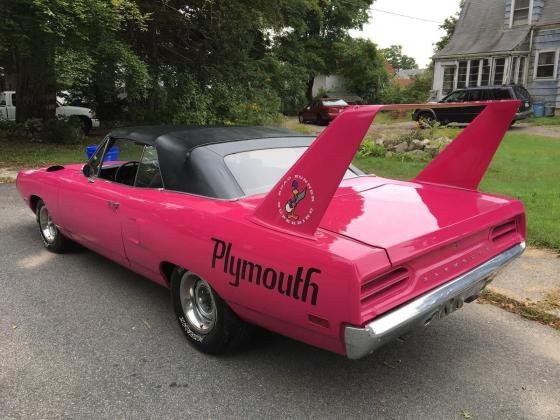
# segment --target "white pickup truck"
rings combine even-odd
[[[76,117],[80,119],[84,133],[87,135],[91,129],[99,127],[100,123],[96,116],[94,111],[88,108],[82,107],[63,105],[63,98],[57,98],[57,104],[56,115],[62,117]],[[0,93],[0,120],[5,119],[12,120],[16,120],[16,98],[15,91],[4,91]]]

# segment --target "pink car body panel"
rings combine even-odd
[[[470,126],[413,181],[407,183],[369,175],[340,181],[376,113],[388,106],[366,106],[347,109],[323,132],[269,193],[235,200],[220,200],[165,190],[136,188],[100,179],[89,180],[81,172],[82,165],[68,165],[59,170],[42,169],[23,171],[18,175],[17,188],[32,208],[37,197],[45,202],[54,221],[64,235],[164,286],[169,285],[167,268],[173,265],[184,267],[204,278],[241,318],[276,332],[337,353],[345,354],[343,331],[345,325],[359,326],[424,293],[451,280],[523,240],[525,236],[525,219],[523,207],[519,201],[480,192],[476,189],[518,106],[516,101],[491,102]],[[377,290],[377,285],[394,280],[400,280],[395,287]],[[306,189],[305,197],[293,205],[288,201]]]

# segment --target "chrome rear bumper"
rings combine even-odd
[[[526,243],[522,242],[498,255],[468,272],[409,302],[375,319],[364,327],[345,326],[344,337],[347,357],[351,359],[358,359],[372,352],[378,348],[415,328],[428,325],[433,319],[450,312],[462,306],[462,302],[474,300],[492,279],[498,271],[524,251]]]

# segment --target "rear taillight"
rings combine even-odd
[[[410,281],[410,274],[408,268],[400,267],[390,272],[364,282],[361,287],[361,294],[360,299],[362,304],[373,303],[379,300],[400,292],[406,288]]]
[[[508,238],[513,235],[517,233],[517,224],[515,220],[512,220],[507,222],[500,225],[496,226],[491,230],[490,235],[490,239],[494,242],[500,241]]]

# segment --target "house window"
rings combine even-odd
[[[530,23],[531,17],[531,12],[532,4],[533,0],[512,0],[512,12],[510,20],[510,26],[515,25],[519,25],[526,24]]]
[[[454,83],[456,66],[444,66],[443,69],[444,73],[443,74],[443,80],[442,93],[443,95],[447,95],[449,93],[454,90]]]
[[[539,51],[536,53],[535,68],[535,79],[552,79],[556,78],[558,57],[557,57],[558,51]]]
[[[480,60],[471,60],[470,63],[469,81],[468,86],[478,86],[479,72]]]
[[[494,84],[496,85],[500,85],[504,83],[505,60],[505,58],[494,59]]]
[[[515,83],[522,84],[526,83],[525,82],[525,75],[526,61],[526,57],[519,57],[518,67],[517,69]]]
[[[520,56],[512,57],[511,68],[509,79],[510,83],[520,84],[524,83],[526,57]]]
[[[480,85],[483,86],[488,86],[490,83],[490,78],[491,66],[490,59],[483,59],[482,62],[482,67],[481,80]]]
[[[510,70],[508,76],[508,83],[515,83],[514,78],[515,80],[515,76],[516,68],[518,65],[518,61],[519,57],[511,57],[510,62]]]
[[[466,87],[467,83],[467,77],[468,61],[461,61],[459,62],[458,73],[457,88],[462,88]]]

